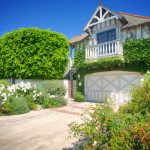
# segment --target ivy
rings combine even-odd
[[[78,46],[75,51],[75,56],[74,63],[74,67],[78,68],[84,65],[85,59],[85,47],[83,46]]]
[[[150,67],[150,38],[146,39],[130,39],[125,42],[123,47],[124,51],[124,57],[126,62],[133,64],[133,63],[137,63],[144,64],[148,66],[149,69]]]

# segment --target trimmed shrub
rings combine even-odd
[[[14,78],[31,79],[59,79],[63,78],[64,73],[68,63],[68,50],[69,44],[67,38],[62,34],[55,32],[52,31],[35,28],[21,28],[5,34],[0,38],[0,70],[1,70],[0,74],[0,78],[11,78],[16,79]]]
[[[60,81],[54,80],[52,81],[48,81],[44,83],[43,84],[43,90],[44,90],[51,95],[53,95],[59,97],[63,97],[65,95],[66,91],[66,90],[62,82]]]
[[[85,101],[85,96],[80,92],[76,92],[74,96],[74,100],[77,102],[81,102]]]

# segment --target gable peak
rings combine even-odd
[[[87,25],[85,26],[84,31],[88,30],[89,28],[97,24],[105,21],[111,19],[116,18],[120,18],[120,15],[119,14],[115,12],[110,10],[110,9],[106,7],[101,3],[100,2],[96,10],[89,21]]]

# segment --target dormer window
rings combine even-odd
[[[114,29],[109,30],[102,32],[101,32],[97,34],[97,43],[99,43],[97,44],[106,42],[116,40],[116,28]]]

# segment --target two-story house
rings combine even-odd
[[[148,30],[148,26],[150,22],[150,18],[148,17],[137,15],[119,12],[115,12],[100,4],[86,25],[84,29],[85,33],[74,37],[70,41],[71,47],[75,48],[80,45],[84,44],[86,48],[85,49],[85,58],[88,60],[94,60],[99,59],[103,57],[108,57],[116,55],[123,55],[123,50],[122,45],[124,41],[128,38],[148,38],[149,36]],[[105,96],[109,96],[113,93],[116,97],[121,103],[129,99],[129,92],[131,88],[131,85],[138,84],[140,83],[141,74],[135,72],[119,71],[110,71],[106,72],[99,72],[91,74],[85,76],[85,91],[86,99],[90,101],[98,101],[102,102],[104,100]]]

